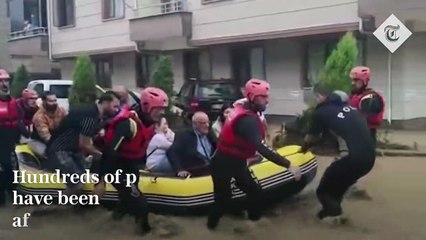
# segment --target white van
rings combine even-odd
[[[68,97],[68,96],[71,85],[72,87],[73,81],[71,80],[34,80],[30,82],[29,83],[27,87],[27,88],[35,90],[39,95],[40,96],[43,92],[48,91],[54,93],[57,97],[58,102],[58,106],[63,107],[67,112],[69,108]],[[101,88],[101,87],[97,85],[97,91],[99,95],[104,92],[106,91]]]

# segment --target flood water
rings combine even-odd
[[[150,214],[151,225],[155,228],[152,232],[143,237],[135,235],[133,218],[127,217],[119,222],[112,221],[109,211],[100,208],[92,210],[81,211],[77,213],[70,210],[60,211],[42,216],[29,218],[29,228],[13,229],[11,219],[15,216],[22,216],[31,209],[25,208],[0,208],[0,239],[9,240],[42,239],[74,240],[157,239],[200,239],[207,240],[246,239],[265,239],[272,240],[276,239],[339,240],[426,240],[426,158],[378,158],[375,168],[369,175],[360,181],[358,185],[366,190],[371,199],[349,197],[344,200],[343,208],[350,221],[347,225],[339,226],[332,226],[320,223],[315,218],[315,214],[319,209],[319,205],[315,196],[315,190],[323,171],[331,163],[331,157],[318,157],[319,169],[316,179],[300,194],[283,202],[277,207],[268,211],[264,218],[255,224],[233,217],[224,217],[216,231],[212,232],[205,227],[206,217],[173,217]]]

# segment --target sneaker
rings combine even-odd
[[[330,225],[345,225],[348,221],[349,220],[345,217],[341,215],[337,216],[328,216],[321,219],[321,222],[323,222]]]
[[[318,212],[317,217],[321,222],[326,223],[330,225],[342,225],[347,223],[348,219],[341,214],[337,215],[333,215],[327,214],[324,210],[320,210],[322,211]]]

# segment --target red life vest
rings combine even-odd
[[[16,100],[12,98],[8,101],[1,101],[0,99],[0,128],[16,128],[18,125],[18,112]]]
[[[234,126],[238,120],[242,117],[251,115],[256,117],[258,121],[258,126],[261,130],[262,138],[264,139],[266,134],[264,125],[256,113],[252,111],[242,107],[237,107],[232,114],[225,123],[219,137],[219,140],[217,144],[217,149],[221,152],[235,157],[239,159],[247,159],[251,157],[255,156],[257,150],[256,146],[237,136],[234,132]]]
[[[370,129],[376,129],[380,126],[383,119],[385,104],[383,97],[372,89],[366,89],[366,90],[359,94],[352,94],[349,98],[349,105],[359,110],[361,106],[360,105],[363,98],[370,94],[374,94],[378,96],[379,96],[381,102],[383,107],[380,113],[376,114],[372,114],[368,116],[367,117],[367,122],[369,126]]]
[[[112,119],[112,121],[108,125],[105,130],[105,135],[104,139],[106,144],[108,145],[112,143],[115,133],[115,127],[119,122],[124,120],[131,119],[136,125],[135,133],[133,135],[132,139],[125,139],[121,144],[118,150],[118,155],[123,158],[131,160],[139,160],[145,155],[145,151],[141,148],[145,143],[145,136],[144,129],[142,124],[139,120],[134,118],[134,114],[126,109],[122,109],[120,113]]]

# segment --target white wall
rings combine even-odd
[[[117,53],[113,55],[112,77],[112,85],[123,85],[131,89],[136,88],[136,82],[135,59],[135,52],[127,52],[125,53]]]
[[[102,22],[101,5],[101,0],[75,0],[75,7],[76,23],[74,27],[59,29],[53,26],[53,21],[51,30],[52,34],[52,51],[53,55],[59,55],[86,52],[90,51],[92,52],[109,50],[113,51],[114,49],[124,51],[134,48],[134,43],[130,41],[129,34],[129,21],[125,18]],[[126,6],[125,17],[132,17],[133,15],[132,9]],[[128,4],[132,5],[134,1],[126,0]]]
[[[265,45],[266,78],[271,83],[271,92],[270,103],[266,112],[267,114],[290,115],[295,115],[301,113],[306,107],[303,100],[303,92],[300,86],[302,55],[303,57],[301,45],[297,41],[287,40],[275,40],[273,41],[267,41]]]
[[[414,33],[392,56],[392,80],[391,103],[388,87],[388,58],[389,52],[376,38],[372,37],[368,39],[367,52],[367,65],[371,68],[372,74],[372,78],[370,83],[371,87],[382,93],[386,101],[386,105],[385,118],[388,119],[390,112],[393,120],[400,120],[417,118],[422,117],[426,117],[426,109],[423,104],[426,100],[426,84],[425,80],[426,72],[426,33]]]
[[[123,85],[130,88],[135,88],[136,84],[135,59],[134,52],[129,52],[125,53],[117,53],[112,56],[112,85]],[[66,79],[73,80],[73,75],[75,64],[75,58],[70,58],[68,59],[64,59],[60,61],[60,65],[61,69],[62,79]]]
[[[75,59],[64,59],[60,61],[60,63],[62,79],[71,80],[73,79],[73,73],[75,65]]]
[[[358,22],[358,6],[356,0],[306,0],[302,1],[274,0],[238,0],[219,2],[210,4],[202,5],[200,0],[190,0],[190,9],[193,13],[193,25],[192,40],[198,40],[221,37],[244,35],[248,35],[256,33],[280,31],[284,30],[291,29],[321,26],[339,23],[340,24]]]

